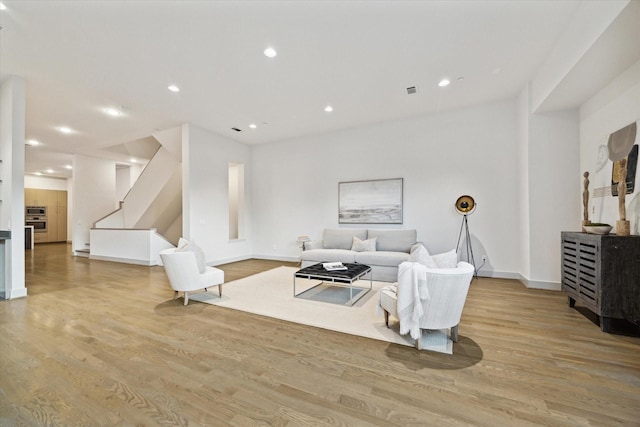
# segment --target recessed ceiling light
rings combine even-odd
[[[324,110],[326,112],[331,112],[333,111],[333,107],[329,105],[325,107]]]
[[[462,81],[465,79],[463,78],[465,77],[461,76],[457,78],[458,81]]]
[[[137,163],[137,160],[134,158],[132,158],[130,159],[131,163]]]
[[[269,47],[264,50],[264,55],[270,58],[274,58],[277,54],[276,50],[274,48],[270,47]]]
[[[59,131],[65,134],[70,134],[74,131],[68,127],[66,126],[62,126],[58,128]]]
[[[72,165],[65,165],[64,167],[69,170],[72,170],[73,169]]]
[[[256,129],[258,127],[254,124],[252,123],[248,125],[250,126],[249,127],[252,129]]]
[[[53,171],[55,170],[50,169],[47,169],[45,172],[50,174],[55,172]]]
[[[30,139],[26,141],[26,144],[30,146],[36,146],[40,145],[40,142],[34,139]]]
[[[0,3],[0,10],[6,10],[6,6],[2,3]]]
[[[178,86],[174,85],[169,85],[168,87],[168,91],[169,90],[175,93],[176,93],[180,91],[180,88]]]
[[[34,175],[40,176],[43,174],[40,172],[35,172]]]
[[[451,82],[447,79],[442,79],[438,84],[439,87],[445,87],[449,85],[450,83]]]
[[[103,111],[107,114],[113,117],[118,117],[122,115],[122,109],[114,108],[110,107],[108,108],[104,108]]]

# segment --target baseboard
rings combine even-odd
[[[527,288],[532,289],[541,289],[548,290],[561,291],[561,284],[557,282],[538,281],[526,279],[524,276],[520,275],[520,280]]]
[[[242,261],[247,260],[253,258],[252,256],[240,256],[236,257],[233,257],[221,259],[216,260],[212,262],[205,263],[209,266],[215,267],[221,265],[229,263]]]
[[[300,257],[283,256],[271,255],[257,254],[252,255],[250,258],[260,259],[271,260],[287,262],[300,262]]]
[[[480,277],[494,278],[509,279],[520,280],[522,276],[518,273],[504,272],[489,270],[478,270],[476,274]]]
[[[153,262],[149,260],[139,260],[122,258],[114,257],[102,256],[94,255],[90,255],[89,258],[93,260],[97,260],[114,262],[130,264],[148,266],[153,266],[158,265],[157,262]]]
[[[539,289],[552,290],[561,291],[561,284],[557,282],[551,282],[530,280],[525,277],[520,273],[506,272],[486,270],[484,271],[478,271],[478,276],[481,277],[495,278],[506,279],[519,280],[526,288],[535,289]]]
[[[8,295],[6,291],[7,290],[0,291],[0,298],[2,299],[9,300],[19,298],[27,297],[27,289],[25,288],[21,288],[19,289],[10,291]]]

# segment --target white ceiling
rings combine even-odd
[[[26,147],[26,174],[51,168],[56,171],[49,176],[70,176],[61,166],[70,162],[70,152],[106,156],[126,164],[129,155],[114,147],[187,122],[243,143],[256,144],[453,109],[515,97],[533,77],[578,9],[580,1],[557,0],[509,1],[244,1],[2,1],[8,8],[0,13],[0,78],[15,74],[27,80],[26,138],[40,140],[42,147]],[[102,108],[123,106],[124,115],[115,119],[103,113]],[[271,60],[262,54],[265,47],[274,46],[279,55]],[[445,76],[453,82],[444,89],[436,84]],[[65,125],[75,132],[64,136],[56,128]],[[406,87],[417,85],[419,93],[407,96]],[[166,90],[169,83],[180,86],[178,94]],[[334,107],[332,114],[322,111],[327,104]]]

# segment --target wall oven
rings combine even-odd
[[[34,232],[37,233],[47,232],[47,222],[46,207],[27,206],[25,214],[25,225],[34,227]]]
[[[47,230],[47,222],[46,218],[28,218],[28,216],[25,222],[25,225],[34,227],[34,231],[35,233],[42,232],[46,232]]]
[[[26,206],[26,210],[25,213],[27,217],[30,216],[41,216],[46,218],[47,212],[47,207],[39,206]]]

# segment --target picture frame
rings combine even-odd
[[[403,224],[403,178],[339,182],[339,198],[338,219],[339,224]]]

